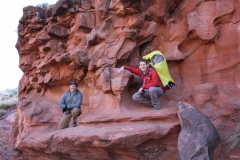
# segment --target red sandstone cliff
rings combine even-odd
[[[85,159],[177,159],[177,138],[180,131],[179,120],[177,116],[177,102],[186,101],[200,110],[213,122],[221,137],[222,147],[220,158],[229,159],[231,155],[240,156],[236,153],[225,153],[224,142],[234,130],[239,113],[240,106],[239,102],[240,72],[240,58],[239,49],[240,39],[239,28],[240,12],[238,0],[218,0],[214,1],[202,0],[176,0],[167,2],[162,0],[59,0],[56,4],[45,9],[30,6],[23,8],[23,15],[19,22],[18,31],[19,36],[16,46],[19,52],[20,60],[19,65],[24,74],[19,84],[19,100],[17,108],[17,116],[13,124],[11,142],[19,154],[14,153],[14,159],[20,159],[24,157],[30,159]],[[156,49],[162,52],[168,61],[169,71],[178,86],[173,88],[160,98],[161,110],[156,111],[132,101],[131,96],[139,87],[135,84],[140,80],[125,70],[124,74],[117,74],[117,69],[123,65],[137,66],[141,57]],[[68,88],[68,83],[71,79],[78,81],[84,97],[82,106],[83,114],[79,117],[77,127],[57,131],[62,113],[58,103],[61,96]]]

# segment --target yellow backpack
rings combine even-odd
[[[158,75],[160,78],[164,87],[170,87],[170,88],[174,85],[176,85],[169,72],[166,60],[163,55],[160,51],[156,50],[157,51],[154,51],[144,56],[143,57],[144,60],[151,60],[151,62],[156,71],[157,71]]]

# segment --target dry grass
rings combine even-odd
[[[226,143],[228,144],[228,151],[230,151],[237,148],[240,148],[240,124],[239,122],[236,128],[235,133],[230,137],[229,138]]]
[[[159,159],[156,157],[159,157],[165,150],[166,152],[166,148],[162,147],[153,147],[155,148],[150,148],[142,153],[140,158],[138,159],[141,160],[152,160]]]

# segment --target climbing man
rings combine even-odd
[[[69,123],[71,119],[72,117],[73,119],[73,121],[72,126],[75,127],[77,126],[77,122],[76,121],[78,116],[80,116],[82,112],[81,110],[82,98],[82,93],[77,89],[78,85],[78,83],[74,81],[71,81],[69,84],[69,90],[62,95],[62,98],[61,98],[59,103],[61,108],[63,109],[63,112],[64,114],[60,122],[60,129],[63,129],[69,127]]]
[[[158,110],[160,109],[160,105],[159,98],[160,97],[164,94],[166,90],[171,89],[168,87],[163,87],[161,80],[156,71],[153,67],[148,67],[147,65],[147,61],[143,59],[141,59],[139,63],[139,67],[138,68],[127,66],[122,66],[118,71],[118,73],[120,73],[125,69],[130,71],[130,72],[135,74],[141,77],[143,83],[141,87],[132,97],[133,100],[135,101],[149,105],[149,107],[155,109],[153,110]]]

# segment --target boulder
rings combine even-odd
[[[220,143],[220,137],[218,133],[218,132],[212,122],[203,114],[194,107],[187,103],[183,102],[179,102],[178,105],[179,108],[178,112],[178,116],[180,120],[181,128],[181,132],[179,133],[178,140],[178,159],[181,160],[194,160],[192,159],[201,160],[199,159],[213,160],[214,154],[214,152]]]

